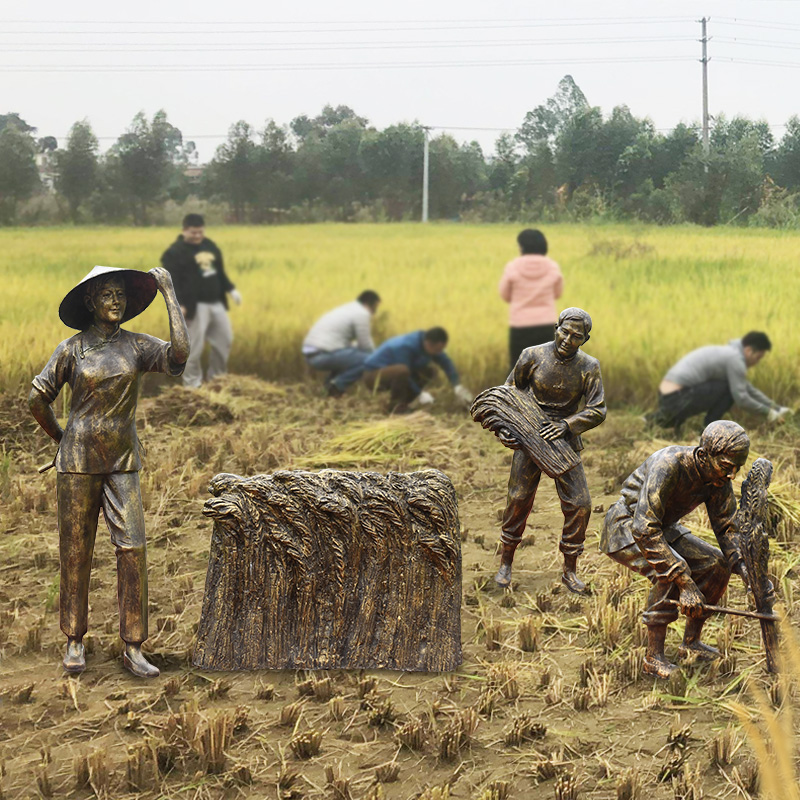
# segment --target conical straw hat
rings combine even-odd
[[[95,266],[64,298],[59,307],[59,317],[69,327],[84,331],[93,321],[93,314],[86,306],[84,300],[88,282],[101,276],[117,275],[124,280],[126,293],[126,310],[121,322],[125,322],[137,316],[148,307],[157,294],[157,283],[151,274],[137,270],[116,268],[103,266]]]

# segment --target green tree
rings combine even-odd
[[[366,189],[371,200],[382,201],[387,215],[392,221],[419,216],[421,203],[424,137],[424,131],[418,122],[392,125],[381,131],[371,131],[365,134],[361,142],[360,155],[364,171]]]
[[[571,119],[589,108],[589,104],[583,92],[577,85],[571,75],[566,75],[560,80],[555,94],[544,103],[527,113],[517,134],[517,138],[531,153],[541,144],[553,145]]]
[[[515,137],[509,133],[504,133],[495,141],[495,154],[488,166],[488,185],[491,190],[496,190],[506,191],[516,170],[520,160],[517,150],[517,143]]]
[[[73,222],[78,222],[80,206],[89,198],[98,186],[98,141],[88,121],[84,119],[74,124],[70,131],[65,149],[56,151],[55,155],[57,172],[56,189],[67,200]]]
[[[350,107],[343,105],[335,106],[325,105],[319,115],[312,119],[305,115],[301,115],[291,121],[290,128],[300,142],[312,135],[322,137],[330,130],[346,122],[354,123],[359,127],[364,128],[368,127],[368,119],[358,116]]]
[[[12,127],[22,133],[31,134],[36,133],[37,128],[29,125],[26,121],[22,119],[18,113],[14,112],[10,112],[6,114],[0,114],[0,132],[8,127]]]
[[[788,120],[785,132],[777,148],[774,166],[775,173],[774,177],[778,184],[789,189],[795,190],[800,188],[800,118],[795,115]]]
[[[236,223],[245,222],[247,208],[255,202],[258,196],[259,182],[258,168],[259,158],[252,128],[246,121],[239,121],[230,127],[227,141],[217,148],[215,156],[208,169],[209,180],[214,194],[222,198],[230,205]]]
[[[366,119],[358,116],[346,106],[331,107],[326,105],[321,114],[311,121],[307,117],[297,118],[291,123],[291,127],[299,142],[295,158],[298,197],[311,203],[318,202],[330,209],[338,219],[350,219],[352,212],[353,204],[367,200],[364,172],[360,157],[360,144],[368,129]]]
[[[288,131],[285,127],[279,125],[272,119],[268,119],[260,135],[261,140],[258,149],[258,165],[259,183],[257,221],[262,221],[274,218],[277,212],[288,209],[292,202],[295,188],[293,175],[295,155]]]
[[[462,207],[479,191],[486,187],[486,174],[485,161],[479,144],[475,142],[459,145],[453,137],[444,133],[430,141],[430,213],[433,218],[456,218]]]
[[[594,107],[589,107],[578,112],[567,120],[557,139],[554,159],[558,184],[565,184],[570,195],[578,186],[587,186],[597,182],[597,163],[598,156],[597,143],[602,139],[603,121],[601,109]]]
[[[36,163],[37,145],[30,132],[14,124],[5,124],[0,131],[0,222],[8,224],[14,220],[19,202],[30,197],[40,184],[39,174]]]
[[[665,136],[661,135],[655,137],[650,146],[652,157],[649,175],[656,188],[663,188],[666,179],[669,174],[676,172],[695,149],[699,141],[698,130],[696,126],[690,127],[681,122]]]
[[[182,135],[179,129],[170,124],[164,111],[160,110],[154,116],[152,122],[148,122],[144,112],[137,113],[128,130],[117,141],[109,153],[107,164],[112,187],[124,199],[136,225],[148,224],[150,206],[158,201],[166,199],[169,188],[177,182],[181,171],[186,162],[186,154],[182,146]]]

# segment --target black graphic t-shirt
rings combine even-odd
[[[224,294],[220,282],[217,267],[217,255],[212,249],[200,250],[193,256],[201,277],[198,287],[197,298],[198,302],[213,303],[222,300]]]
[[[223,302],[227,308],[226,293],[233,290],[234,286],[225,273],[222,254],[212,240],[205,238],[199,245],[188,244],[180,234],[177,239],[162,256],[161,260],[164,267],[171,273],[178,301],[187,311],[187,319],[193,319],[198,302],[208,303]]]

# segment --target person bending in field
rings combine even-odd
[[[665,428],[674,428],[677,436],[684,421],[697,414],[705,414],[705,425],[722,418],[734,404],[746,410],[766,416],[768,422],[781,422],[791,409],[780,406],[754,387],[746,378],[746,371],[759,363],[771,348],[771,343],[765,332],[751,331],[741,339],[732,340],[726,345],[710,345],[692,351],[677,362],[667,373],[659,386],[657,411],[645,416],[645,420]]]
[[[177,239],[162,255],[161,262],[171,275],[177,297],[189,330],[191,353],[183,375],[184,386],[198,388],[204,379],[201,359],[205,343],[210,346],[207,380],[227,372],[227,365],[233,341],[233,333],[227,310],[227,293],[238,306],[243,300],[225,272],[222,253],[213,241],[205,237],[204,219],[199,213],[184,216],[182,232]]]
[[[563,294],[564,282],[558,263],[547,257],[548,247],[547,241],[541,230],[525,229],[517,237],[520,255],[507,264],[499,285],[499,292],[502,299],[509,304],[509,344],[510,366],[512,371],[523,349],[551,341],[557,318],[555,301]]]
[[[719,651],[701,642],[703,626],[710,613],[703,606],[716,604],[725,591],[732,572],[740,575],[747,587],[749,580],[745,564],[737,547],[736,513],[737,505],[731,481],[747,459],[750,442],[744,429],[732,421],[716,421],[707,426],[700,437],[699,446],[669,446],[651,455],[623,483],[620,499],[606,512],[599,549],[616,561],[648,578],[652,585],[643,619],[648,635],[643,672],[661,678],[668,678],[678,667],[665,657],[665,639],[668,625],[677,618],[679,610],[688,617],[678,656],[693,654],[700,661],[710,661],[720,656]],[[721,551],[693,534],[680,524],[681,519],[703,503]]]
[[[452,361],[445,352],[449,337],[445,329],[435,326],[426,331],[421,330],[391,338],[378,347],[364,362],[364,381],[371,390],[389,390],[391,394],[390,409],[393,413],[405,413],[416,405],[422,406],[434,403],[434,397],[428,392],[423,390],[424,385],[433,375],[431,364],[437,364],[447,376],[458,399],[468,406],[473,401],[473,394],[461,384],[457,371]]]
[[[375,349],[371,334],[371,320],[380,303],[380,297],[375,291],[365,290],[352,302],[339,306],[323,315],[311,328],[302,345],[302,351],[307,363],[312,369],[330,373],[325,383],[328,394],[334,397],[340,396],[363,375],[363,363]]]

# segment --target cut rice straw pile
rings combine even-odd
[[[454,451],[457,446],[457,432],[443,427],[436,419],[422,411],[406,416],[394,416],[377,422],[352,424],[328,442],[327,450],[308,457],[297,459],[297,467],[351,467],[369,465],[377,466],[390,462],[400,462],[404,468],[434,465],[438,467],[453,461]]]

